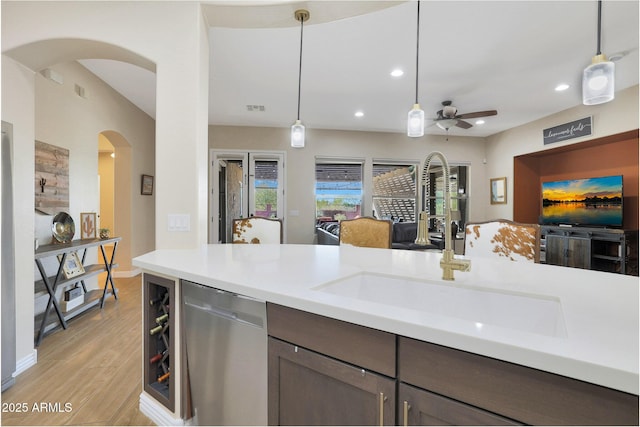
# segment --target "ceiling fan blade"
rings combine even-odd
[[[456,118],[463,119],[469,119],[483,117],[498,115],[496,110],[488,110],[486,111],[482,111],[469,113],[458,115],[457,114]]]
[[[472,127],[472,124],[462,120],[458,120],[455,126],[465,129],[468,129]]]

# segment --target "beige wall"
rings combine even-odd
[[[447,142],[444,137],[428,135],[418,139],[408,138],[405,134],[308,129],[305,149],[294,149],[290,147],[289,128],[259,128],[220,126],[209,126],[209,145],[210,149],[257,150],[273,150],[286,152],[285,172],[286,176],[286,213],[285,222],[287,243],[312,243],[314,239],[315,209],[314,189],[315,181],[315,156],[326,157],[356,158],[365,160],[364,176],[372,176],[372,160],[389,159],[415,161],[421,164],[431,151],[441,151],[447,158],[450,163],[462,163],[470,166],[469,206],[471,214],[484,211],[484,201],[488,196],[487,186],[483,185],[485,181],[485,143],[483,138],[475,138],[451,136]],[[363,211],[364,215],[371,215],[371,180],[365,180],[365,195]]]

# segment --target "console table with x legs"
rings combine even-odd
[[[36,327],[39,321],[39,328],[35,340],[35,347],[39,346],[45,334],[60,326],[65,330],[68,326],[66,321],[99,304],[102,309],[106,298],[112,294],[117,300],[117,291],[113,283],[112,274],[112,269],[118,266],[114,262],[117,245],[122,237],[113,237],[106,239],[90,239],[74,240],[68,243],[50,244],[41,246],[35,251],[34,258],[42,280],[35,281],[35,293],[46,291],[49,296],[46,308],[42,314],[36,316]],[[84,302],[67,312],[63,312],[56,297],[56,292],[59,288],[78,283],[82,285]],[[81,250],[82,273],[69,278],[65,274],[64,267],[71,257],[77,255]],[[98,289],[87,291],[84,280],[104,272],[107,273],[103,289]],[[103,263],[85,265],[87,250],[93,247],[99,247],[102,255]],[[56,275],[48,276],[42,261],[50,257],[56,257],[58,264]],[[106,245],[113,245],[113,250],[109,258],[105,250]],[[56,318],[48,318],[52,308],[56,314]]]

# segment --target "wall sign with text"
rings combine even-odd
[[[544,144],[547,144],[565,141],[571,139],[591,135],[592,133],[592,117],[591,116],[577,120],[543,130],[543,136]]]

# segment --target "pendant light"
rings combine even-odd
[[[291,129],[291,146],[294,148],[304,148],[305,142],[305,127],[300,120],[300,102],[301,82],[302,60],[303,30],[304,22],[308,20],[310,16],[309,11],[301,9],[294,12],[295,19],[301,23],[300,32],[300,39],[299,72],[298,90],[297,109],[297,118]]]
[[[419,58],[419,40],[420,18],[420,1],[417,1],[417,20],[416,53],[415,100],[413,107],[408,113],[407,130],[407,135],[410,137],[422,137],[424,134],[424,112],[420,107],[418,100]]]
[[[606,56],[601,53],[601,15],[602,1],[598,0],[597,46],[597,50],[596,54],[592,59],[592,64],[585,68],[583,75],[582,90],[583,88],[583,105],[593,105],[605,103],[614,99],[614,94],[615,66],[613,62],[607,60]]]

